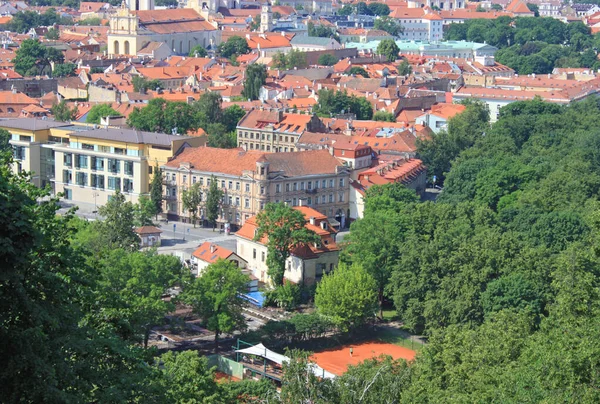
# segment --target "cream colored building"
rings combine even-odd
[[[336,230],[332,228],[326,216],[311,208],[303,206],[293,208],[303,212],[306,222],[306,228],[314,232],[320,237],[320,241],[314,244],[305,244],[292,251],[290,256],[286,261],[286,269],[284,273],[284,278],[297,284],[311,285],[319,281],[323,275],[331,271],[337,266],[339,258],[339,248],[335,241]],[[271,283],[266,262],[268,251],[266,244],[268,240],[267,236],[260,240],[254,240],[258,227],[254,216],[248,220],[236,234],[238,255],[247,262],[247,267],[260,282]]]
[[[15,163],[14,168],[17,172],[23,170],[33,172],[32,182],[39,187],[50,185],[54,193],[64,193],[65,199],[77,204],[78,202],[94,204],[98,206],[105,204],[117,189],[126,194],[131,202],[136,202],[139,196],[149,192],[149,186],[155,166],[160,166],[185,148],[202,145],[205,139],[114,128],[99,128],[91,126],[25,118],[0,122],[0,127],[9,131],[12,136],[11,142]]]
[[[188,54],[193,47],[200,45],[206,49],[213,49],[221,43],[221,32],[207,20],[208,12],[201,16],[202,7],[197,0],[188,1],[190,8],[176,9],[154,10],[154,0],[129,0],[129,6],[120,8],[115,15],[110,18],[110,29],[108,33],[108,55],[133,55],[152,42],[163,42],[176,54]]]
[[[349,186],[349,170],[341,161],[333,156],[326,150],[280,153],[265,153],[253,151],[246,152],[240,149],[223,149],[203,147],[188,149],[163,166],[165,190],[165,205],[164,210],[170,220],[190,221],[190,215],[183,207],[181,195],[182,191],[199,182],[202,192],[202,198],[205,202],[212,175],[224,193],[218,223],[222,225],[228,223],[236,227],[243,225],[249,218],[257,214],[269,202],[286,202],[293,206],[305,205],[313,208],[335,221],[343,223],[348,214]],[[205,207],[201,206],[197,215],[202,221],[206,219]]]

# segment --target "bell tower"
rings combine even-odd
[[[269,4],[268,3],[264,5],[263,4],[261,11],[261,19],[260,32],[262,33],[269,32],[273,29],[271,8]]]

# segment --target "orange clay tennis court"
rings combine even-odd
[[[391,356],[395,359],[404,359],[411,362],[415,357],[416,352],[406,348],[392,344],[379,342],[366,342],[364,343],[354,344],[327,350],[313,354],[310,358],[324,369],[337,375],[341,375],[346,372],[349,365],[356,365],[364,360],[385,355]],[[350,348],[354,349],[350,357]]]

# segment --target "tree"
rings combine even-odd
[[[220,402],[221,394],[219,390],[219,386],[215,380],[215,368],[210,368],[206,356],[199,356],[198,352],[194,351],[184,351],[177,353],[171,351],[164,354],[156,361],[155,366],[156,370],[161,374],[159,381],[161,384],[161,390],[165,391],[166,395],[166,401],[176,403],[200,404],[201,403],[215,403]]]
[[[183,189],[181,199],[182,200],[183,208],[188,211],[194,227],[195,228],[199,208],[202,202],[202,192],[199,183],[195,183],[188,189]]]
[[[64,57],[61,52],[53,48],[46,48],[39,40],[27,39],[21,43],[21,45],[15,53],[15,57],[11,60],[14,65],[15,71],[24,76],[29,75],[42,74],[50,66],[50,62],[63,63]]]
[[[491,10],[498,11],[502,11],[502,5],[498,4],[492,4],[490,8]]]
[[[104,217],[99,229],[106,241],[109,248],[122,248],[126,250],[134,251],[138,249],[139,243],[139,238],[133,229],[135,217],[135,209],[133,203],[125,201],[125,195],[118,190],[116,190],[114,195],[106,204],[98,209],[99,214]]]
[[[164,87],[161,81],[157,79],[150,80],[138,75],[132,77],[132,82],[135,92],[145,93],[149,90],[155,90],[164,88]]]
[[[260,88],[265,84],[267,75],[266,66],[261,64],[255,64],[248,66],[246,72],[246,77],[242,94],[246,99],[256,100],[259,96]]]
[[[101,19],[96,17],[91,17],[89,18],[88,18],[81,20],[78,21],[78,24],[82,26],[101,26]]]
[[[347,265],[342,262],[333,272],[324,276],[317,286],[315,298],[315,305],[319,313],[329,318],[342,331],[354,330],[364,324],[370,319],[374,318],[377,310],[377,285],[373,277],[358,264]]]
[[[292,49],[291,51],[286,54],[279,52],[276,53],[273,58],[273,67],[281,69],[306,68],[308,65],[306,56],[306,52],[301,51],[296,49]]]
[[[387,4],[372,2],[373,3],[369,3],[368,7],[374,16],[386,16],[390,14],[390,9],[388,5]]]
[[[266,244],[268,249],[267,258],[268,274],[276,286],[283,285],[286,260],[287,260],[294,249],[304,244],[320,242],[320,238],[312,231],[305,227],[306,222],[303,213],[281,203],[268,203],[262,211],[256,216],[256,220],[258,228],[254,239],[257,241],[267,236]]]
[[[289,404],[300,403],[325,403],[334,402],[332,395],[332,384],[331,379],[321,379],[311,371],[313,362],[309,359],[310,353],[298,350],[287,350],[286,355],[291,359],[282,364],[282,374],[280,398],[281,403]]]
[[[324,54],[318,57],[318,64],[321,65],[327,66],[331,66],[335,64],[339,61],[339,59],[333,55],[329,54]]]
[[[526,3],[527,8],[532,12],[534,13],[534,17],[538,17],[540,16],[539,11],[539,6],[538,4],[530,3]]]
[[[203,58],[207,56],[207,54],[208,54],[206,49],[200,45],[197,45],[191,49],[188,56],[193,57],[198,57]]]
[[[78,114],[78,109],[74,106],[71,110],[68,106],[65,100],[61,100],[61,102],[54,105],[51,109],[51,111],[54,116],[55,120],[63,122],[68,122],[72,121],[76,119]]]
[[[49,28],[45,36],[46,39],[51,40],[58,40],[59,38],[60,33],[59,32],[56,28],[52,27],[50,28]]]
[[[231,132],[231,131],[235,132],[236,129],[239,122],[247,113],[238,105],[233,105],[223,110],[223,116],[222,120],[226,127],[226,131]]]
[[[231,333],[237,330],[245,330],[246,322],[242,312],[243,300],[240,295],[246,292],[249,279],[233,262],[220,259],[207,267],[201,276],[188,282],[184,290],[182,300],[192,307],[192,311],[203,319],[206,328],[215,333],[215,352],[218,352],[218,340],[222,333]]]
[[[109,116],[119,116],[120,114],[116,111],[108,104],[96,104],[91,108],[87,114],[86,118],[86,122],[89,123],[100,124],[101,118]]]
[[[411,74],[412,72],[412,67],[408,62],[406,59],[403,59],[401,63],[399,64],[397,68],[398,72],[399,75],[403,76],[407,76]]]
[[[5,129],[0,129],[0,154],[12,150],[12,146],[9,141],[12,139],[12,136],[10,132],[9,132]]]
[[[131,252],[119,248],[108,250],[98,264],[99,277],[96,295],[99,304],[98,313],[89,313],[90,321],[105,324],[113,329],[125,340],[142,343],[146,348],[152,327],[163,322],[165,315],[175,309],[174,302],[163,299],[163,295],[180,280],[182,273],[182,264],[177,257],[159,254],[154,251]]]
[[[374,28],[377,29],[382,30],[388,33],[394,37],[396,37],[403,33],[404,29],[396,20],[392,18],[387,16],[383,16],[376,19],[375,20]],[[396,51],[395,55],[396,57],[397,53]]]
[[[154,215],[158,218],[158,214],[162,213],[163,209],[163,184],[162,186],[163,176],[162,171],[158,165],[158,163],[156,163],[152,180],[150,186],[150,198],[154,206]]]
[[[378,121],[392,122],[396,122],[396,120],[394,114],[384,111],[377,111],[373,116],[373,120]]]
[[[52,73],[53,77],[63,77],[74,76],[75,74],[76,65],[71,63],[64,63],[62,64],[56,64]]]
[[[364,77],[365,78],[369,78],[369,74],[368,73],[363,67],[359,66],[352,66],[348,72],[349,75],[360,75]]]
[[[207,193],[206,200],[206,213],[208,222],[213,225],[213,232],[216,226],[216,221],[219,216],[219,212],[221,201],[223,197],[223,191],[218,187],[218,183],[213,174],[210,179],[209,189]]]
[[[135,206],[135,226],[154,226],[152,219],[153,216],[155,216],[155,206],[153,202],[149,197],[145,195],[140,195],[138,202]]]
[[[348,16],[352,14],[354,10],[352,6],[349,4],[345,4],[343,7],[338,10],[337,14],[340,16]]]
[[[223,148],[237,148],[237,136],[235,131],[227,132],[227,128],[223,124],[219,123],[214,123],[208,125],[206,129],[208,135],[207,139],[207,143],[209,147]]]
[[[205,129],[211,124],[224,122],[222,106],[222,98],[218,92],[205,92],[194,105],[199,126]]]
[[[153,98],[145,107],[139,108],[135,108],[130,114],[127,121],[127,124],[139,130],[154,132],[173,134],[185,134],[190,130],[195,130],[198,126],[198,120],[196,116],[194,106],[190,105],[185,102],[177,102],[167,101],[162,98]]]
[[[351,113],[356,114],[358,120],[370,120],[373,116],[373,108],[370,102],[363,97],[348,96],[346,92],[335,91],[333,90],[323,89],[319,91],[319,101],[315,108],[314,108],[317,113],[325,116],[341,113]]]
[[[357,3],[356,7],[356,11],[358,15],[373,15],[373,13],[369,7],[366,3],[361,1],[362,2]]]
[[[388,61],[392,62],[396,60],[398,56],[399,50],[397,45],[394,40],[390,39],[383,39],[379,44],[377,48],[377,53],[386,57]]]
[[[246,39],[239,36],[232,36],[225,42],[221,43],[218,47],[218,51],[222,57],[229,58],[235,55],[237,56],[249,53],[250,49],[246,40]]]

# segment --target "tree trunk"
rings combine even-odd
[[[144,337],[144,348],[148,348],[149,335],[151,330],[151,327],[149,326],[147,326],[145,330]]]
[[[218,353],[219,349],[218,343],[219,335],[219,331],[215,331],[215,338],[214,343],[215,353]]]
[[[383,299],[384,295],[382,286],[381,288],[380,286],[378,294],[379,293],[378,299],[379,303],[379,319],[382,320],[383,320]]]

